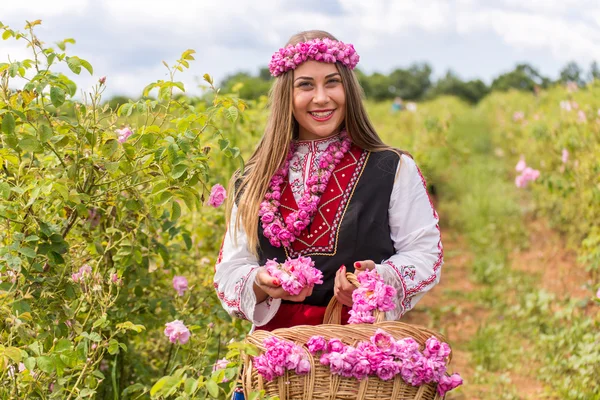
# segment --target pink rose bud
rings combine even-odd
[[[188,290],[188,283],[187,279],[183,276],[175,276],[173,279],[173,286],[174,288],[177,292],[179,296],[183,296],[186,290]]]
[[[106,76],[104,76],[100,78],[99,81],[100,85],[101,85],[105,84],[106,80]]]

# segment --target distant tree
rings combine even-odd
[[[600,69],[597,62],[595,61],[594,60],[591,64],[589,73],[588,78],[589,81],[598,80],[600,80]]]
[[[363,71],[357,68],[354,71],[358,81],[364,92],[365,97],[367,98],[371,98],[373,97],[371,88],[369,78]]]
[[[111,109],[115,110],[123,104],[128,103],[129,99],[128,97],[120,95],[117,95],[113,96],[107,101]]]
[[[406,100],[417,100],[423,97],[423,96],[431,86],[431,77],[432,69],[430,65],[426,63],[416,63],[411,65],[408,69],[397,69],[392,72],[389,77],[389,82],[394,89],[390,91],[390,97],[394,97],[399,96]]]
[[[273,78],[268,67],[264,67],[260,68],[258,77],[263,80],[267,81],[271,81]]]
[[[582,69],[576,62],[572,61],[567,64],[560,72],[560,76],[559,81],[563,83],[566,83],[570,81],[577,83],[578,86],[585,86],[584,74]]]
[[[220,86],[222,91],[226,93],[230,93],[237,92],[240,98],[250,100],[257,99],[263,95],[267,95],[271,85],[271,79],[265,80],[262,76],[256,77],[244,72],[239,72],[228,76],[221,82]],[[262,69],[260,73],[262,75]]]
[[[368,89],[369,87],[369,92],[367,96],[368,99],[372,99],[378,101],[389,99],[394,97],[396,95],[392,92],[390,92],[391,82],[390,78],[386,75],[377,72],[366,78],[367,84]]]
[[[505,91],[512,88],[525,91],[534,91],[535,86],[544,87],[548,87],[552,81],[548,78],[544,77],[533,67],[528,64],[518,64],[514,70],[499,76],[492,81],[491,89],[494,90]]]
[[[465,82],[458,77],[453,71],[449,70],[444,77],[440,78],[434,85],[428,93],[429,98],[438,96],[439,95],[454,95],[470,103],[474,104],[478,102],[489,93],[490,90],[485,83],[480,80],[474,80]]]

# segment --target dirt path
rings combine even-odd
[[[452,371],[460,373],[465,382],[463,388],[447,395],[447,400],[496,399],[500,398],[497,383],[493,386],[482,382],[480,376],[482,372],[477,370],[468,346],[480,327],[490,318],[491,312],[486,306],[474,300],[472,294],[483,287],[470,280],[473,255],[469,252],[466,240],[457,232],[445,228],[443,235],[445,258],[441,281],[416,307],[403,318],[403,322],[427,326],[444,333],[453,347]],[[531,246],[525,250],[511,252],[510,258],[513,268],[526,271],[539,278],[540,287],[559,296],[589,297],[589,292],[584,285],[588,277],[584,270],[576,268],[576,255],[571,251],[567,250],[563,239],[542,220],[528,220],[525,225],[529,233]],[[507,392],[514,393],[517,397],[501,397],[505,398],[529,400],[553,398],[545,394],[544,384],[535,378],[535,366],[518,366],[520,371],[506,371],[498,374],[498,382],[508,388]]]

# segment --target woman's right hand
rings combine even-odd
[[[313,290],[313,286],[306,287],[297,295],[292,295],[287,292],[281,287],[281,283],[279,282],[268,273],[265,267],[259,267],[254,284],[254,290],[258,303],[265,301],[268,297],[285,300],[296,302],[301,302],[311,295]]]

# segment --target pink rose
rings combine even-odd
[[[164,332],[165,335],[168,336],[171,343],[176,343],[177,341],[181,344],[187,343],[190,337],[190,332],[187,327],[180,320],[176,320],[169,323],[167,323]]]
[[[330,339],[328,343],[328,351],[331,352],[343,352],[346,346],[341,340],[337,339],[333,338],[335,339]]]
[[[305,374],[309,372],[310,372],[311,367],[310,366],[310,362],[305,358],[304,358],[299,361],[298,365],[295,370],[297,374]]]
[[[227,196],[225,188],[221,185],[220,184],[216,184],[212,187],[208,202],[209,205],[215,207],[215,208],[220,206],[224,201]]]
[[[225,358],[223,358],[221,359],[216,361],[214,365],[213,366],[213,372],[219,370],[227,368],[227,366],[229,362],[230,361]]]
[[[124,143],[133,133],[129,127],[126,127],[122,129],[117,129],[116,132],[118,135],[118,142],[120,143]]]
[[[186,290],[188,290],[188,283],[187,279],[183,276],[174,276],[173,281],[173,287],[177,292],[179,296],[183,296]]]
[[[381,329],[377,329],[374,336],[371,337],[372,343],[376,345],[383,353],[387,354],[391,354],[395,347],[395,339],[385,331]]]
[[[311,354],[315,354],[317,352],[325,350],[326,348],[327,343],[323,336],[312,336],[308,341],[306,344],[308,349]]]
[[[444,396],[447,392],[461,385],[462,385],[463,381],[459,374],[454,374],[451,376],[443,376],[438,384],[437,390],[440,396]]]
[[[266,213],[262,215],[261,220],[264,223],[270,223],[274,220],[275,216],[274,213],[270,212],[266,212]]]
[[[568,150],[563,148],[562,151],[562,155],[561,159],[564,165],[565,164],[567,163],[569,158],[569,154]]]
[[[378,366],[376,372],[377,376],[384,381],[392,379],[399,371],[399,364],[392,359],[394,358],[386,358],[381,361]]]

